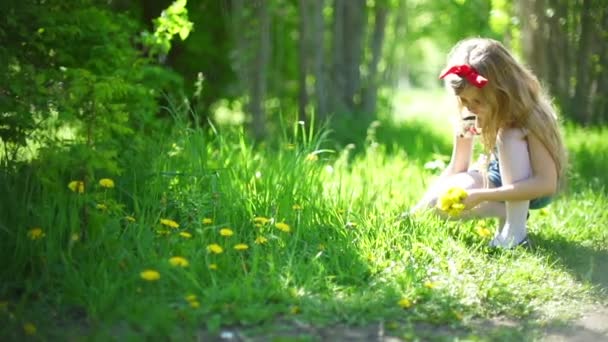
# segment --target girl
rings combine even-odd
[[[472,119],[477,124],[460,127],[455,135],[451,161],[434,186],[430,188],[413,210],[435,207],[437,198],[449,188],[458,187],[465,189],[467,193],[463,203],[466,209],[458,218],[499,217],[499,227],[490,245],[494,247],[511,248],[527,242],[526,222],[529,209],[538,209],[546,206],[562,184],[566,167],[566,155],[555,111],[536,78],[532,73],[516,61],[501,43],[491,39],[473,38],[460,41],[449,54],[447,66],[440,77],[453,92],[456,98],[461,118]],[[473,138],[479,134],[486,154],[479,171],[470,165],[473,152]]]

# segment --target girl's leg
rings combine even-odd
[[[499,131],[497,142],[499,161],[499,166],[503,184],[512,184],[516,182],[530,177],[531,173],[531,165],[527,142],[525,138],[525,134],[519,129],[505,129]],[[527,232],[526,224],[529,205],[529,200],[523,201],[509,201],[505,203],[506,219],[505,223],[502,229],[492,242],[492,245],[499,247],[510,248],[520,243],[526,238]]]

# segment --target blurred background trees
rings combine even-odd
[[[6,19],[0,25],[0,133],[3,161],[29,158],[26,146],[80,150],[78,159],[119,169],[112,163],[122,143],[167,127],[168,107],[186,107],[194,122],[229,122],[248,127],[252,137],[259,140],[276,133],[281,118],[309,122],[313,114],[317,122],[331,118],[331,124],[338,126],[354,122],[365,124],[390,111],[391,99],[395,93],[414,88],[441,87],[437,75],[451,46],[463,37],[484,36],[501,40],[516,53],[537,73],[553,96],[566,119],[587,125],[605,123],[608,115],[608,101],[604,95],[608,89],[608,9],[603,0],[390,0],[143,0],[137,2],[124,0],[4,0],[0,5],[0,11]]]

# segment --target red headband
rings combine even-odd
[[[481,76],[474,68],[466,64],[462,64],[464,65],[459,65],[453,66],[443,72],[439,78],[442,79],[450,74],[454,74],[463,78],[467,79],[470,83],[478,88],[482,88],[489,81],[485,77]]]

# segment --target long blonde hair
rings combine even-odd
[[[546,148],[555,162],[559,187],[564,184],[567,162],[567,157],[556,112],[550,100],[535,75],[525,67],[516,61],[506,48],[498,41],[485,38],[468,38],[457,43],[448,55],[448,66],[467,64],[473,67],[481,75],[488,79],[487,84],[480,89],[482,95],[487,102],[490,109],[487,117],[480,123],[481,133],[481,139],[486,153],[490,153],[495,147],[499,129],[504,128],[521,128],[529,134],[534,134]],[[446,77],[447,83],[457,95],[469,84],[463,77]]]

